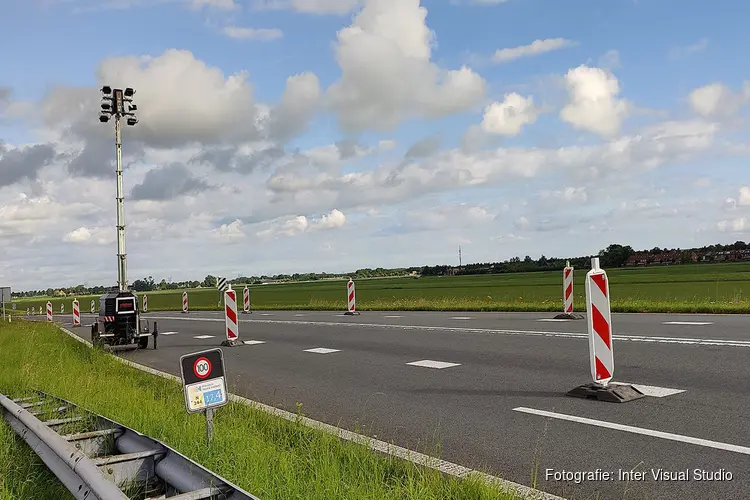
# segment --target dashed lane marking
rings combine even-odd
[[[438,369],[442,369],[456,366],[460,366],[460,363],[456,363],[446,362],[431,360],[422,360],[406,363],[407,365],[423,367]]]
[[[668,325],[674,325],[695,326],[700,326],[711,325],[714,323],[712,322],[701,322],[681,321],[667,321],[669,322],[664,322],[661,324]]]
[[[194,336],[195,339],[205,339],[212,338],[215,336],[211,335],[200,335],[198,336]]]
[[[321,354],[325,354],[337,352],[341,351],[337,349],[323,348],[315,348],[311,349],[307,349],[303,351],[306,352]]]
[[[169,336],[170,335],[175,335],[179,333],[175,331],[168,331],[166,332],[159,332],[159,335],[165,335]]]
[[[255,345],[264,344],[265,342],[266,341],[250,340],[246,340],[242,342],[246,345]]]

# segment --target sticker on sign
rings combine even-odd
[[[223,355],[221,349],[217,348],[184,355],[180,359],[180,365],[184,390],[186,410],[190,413],[211,409],[228,404],[228,397],[226,389],[225,374]]]

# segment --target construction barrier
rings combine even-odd
[[[60,305],[60,314],[64,314],[64,305],[62,302]]]
[[[147,312],[148,308],[148,302],[147,295],[144,294],[142,301],[142,312]]]
[[[350,279],[347,284],[347,310],[344,314],[349,315],[360,314],[356,310],[355,285],[352,279]]]
[[[613,402],[625,402],[640,398],[644,395],[632,386],[623,384],[610,385],[614,372],[613,336],[608,275],[599,266],[599,258],[592,258],[592,269],[587,273],[585,283],[590,370],[593,383],[580,386],[567,393],[571,396]]]
[[[48,301],[46,305],[46,309],[47,321],[49,321],[51,322],[53,317],[52,314],[52,305],[50,301]],[[40,315],[41,313],[41,305],[40,307]]]
[[[188,293],[187,291],[183,291],[182,298],[182,313],[188,313]]]
[[[571,314],[573,313],[573,281],[574,269],[570,265],[568,261],[563,273],[564,274],[563,283],[564,311],[564,313]]]
[[[90,310],[91,314],[94,314],[95,312],[95,301],[93,300],[91,300],[90,306]]]
[[[243,290],[243,313],[250,313],[250,291],[249,289],[246,285]]]
[[[239,337],[238,320],[236,297],[236,291],[231,288],[230,284],[228,288],[224,293],[225,324],[226,338],[221,345],[224,346],[233,346],[240,345]]]
[[[80,327],[81,323],[80,316],[79,302],[76,298],[72,303],[73,315],[73,326],[76,327]]]

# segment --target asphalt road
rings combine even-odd
[[[615,381],[647,385],[650,396],[621,405],[567,397],[566,391],[590,381],[585,320],[549,321],[554,313],[506,313],[364,312],[358,316],[346,316],[338,312],[284,311],[257,311],[240,317],[240,338],[264,343],[223,349],[233,392],[293,412],[300,401],[307,416],[424,452],[440,445],[442,458],[568,498],[729,499],[750,499],[750,317],[731,315],[613,315]],[[219,312],[151,313],[144,315],[159,325],[159,348],[123,354],[127,358],[179,376],[179,356],[219,345],[224,338],[224,318]],[[558,480],[547,476],[547,470],[575,472],[605,471],[614,474],[610,480]],[[689,480],[655,480],[652,474],[660,469],[672,473],[688,471]],[[695,480],[694,470],[723,471],[722,480]],[[425,360],[458,364],[440,369],[406,364]],[[628,481],[617,477],[620,471],[645,471],[645,478]],[[86,327],[74,330],[84,338],[90,338]],[[307,352],[314,348],[337,349],[327,353]],[[611,423],[628,426],[624,428],[605,427]],[[71,324],[70,316],[55,319]],[[83,314],[84,323],[90,323],[91,315]]]

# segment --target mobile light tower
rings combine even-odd
[[[125,119],[128,126],[134,126],[139,122],[134,113],[138,107],[132,102],[135,91],[131,88],[119,89],[104,85],[101,89],[102,100],[99,116],[100,123],[106,123],[113,117],[115,122],[116,170],[117,185],[116,194],[117,212],[118,274],[118,290],[106,293],[100,297],[99,321],[92,325],[92,344],[99,345],[104,342],[119,346],[146,348],[148,344],[148,325],[144,329],[139,317],[138,297],[128,289],[126,252],[125,254],[125,234],[122,157],[121,119]]]
[[[116,163],[117,189],[116,193],[117,207],[117,223],[116,221],[118,248],[118,288],[120,292],[128,292],[127,267],[125,244],[124,204],[122,174],[123,176],[122,163],[121,118],[126,118],[127,126],[134,126],[139,122],[133,111],[137,111],[137,106],[133,102],[133,96],[136,91],[129,87],[124,90],[117,88],[113,89],[109,86],[103,86],[101,90],[102,94],[102,101],[99,122],[106,123],[114,117],[115,125]],[[127,102],[128,110],[124,111]]]

